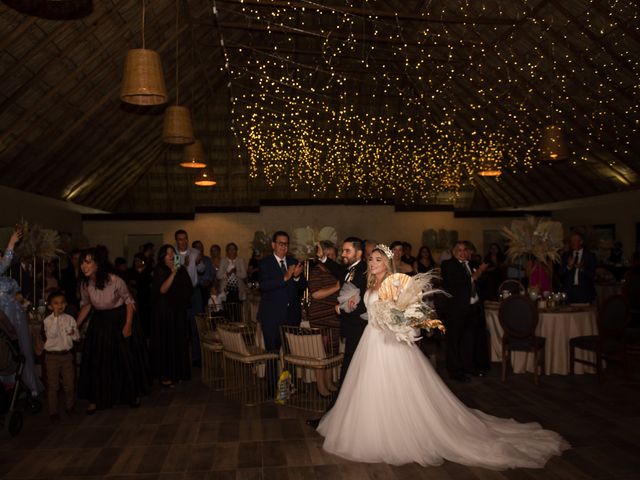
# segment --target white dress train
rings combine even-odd
[[[562,437],[553,431],[545,430],[537,423],[519,423],[512,419],[497,418],[467,407],[451,392],[419,349],[397,341],[392,333],[376,324],[369,312],[369,322],[360,341],[334,407],[322,418],[317,431],[325,437],[323,450],[354,461],[373,463],[382,462],[395,465],[417,462],[422,465],[441,465],[445,459],[460,464],[499,470],[518,467],[542,468],[551,456],[559,454],[570,446]],[[377,300],[377,292],[366,291],[365,300],[367,307]]]

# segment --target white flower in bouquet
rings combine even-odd
[[[421,320],[425,318],[426,311],[422,304],[415,303],[408,306],[404,312],[404,316],[408,319],[413,321],[417,320]]]
[[[445,329],[441,322],[437,319],[435,310],[425,303],[423,299],[425,295],[429,295],[442,292],[432,288],[432,282],[435,277],[432,273],[419,274],[413,277],[398,273],[390,276],[382,282],[379,292],[379,300],[372,305],[368,321],[381,328],[386,328],[395,334],[396,340],[412,345],[421,338],[415,335],[417,329],[424,329],[429,335],[438,331],[444,333]]]

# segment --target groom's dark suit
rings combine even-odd
[[[340,330],[341,336],[345,338],[345,349],[339,382],[343,383],[351,361],[367,323],[368,322],[360,317],[367,310],[364,301],[364,295],[367,289],[367,264],[363,259],[349,269],[335,262],[328,258],[324,264],[334,277],[340,281],[341,288],[348,280],[360,290],[360,301],[354,310],[348,313],[342,310],[340,312]]]

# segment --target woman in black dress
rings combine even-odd
[[[146,349],[137,324],[134,320],[134,301],[124,281],[119,277],[109,272],[108,260],[103,249],[89,249],[82,252],[80,257],[81,279],[81,307],[77,322],[79,327],[93,310],[83,345],[78,390],[78,397],[90,400],[86,413],[93,414],[97,409],[109,408],[115,404],[128,404],[138,407],[140,396],[148,392],[147,361]]]
[[[171,245],[165,244],[159,250],[157,265],[153,273],[152,286],[152,304],[151,337],[150,342],[153,374],[161,383],[164,387],[171,388],[176,382],[190,379],[189,331],[188,310],[190,306],[193,286],[188,273],[183,266],[177,267],[174,262],[175,250]]]

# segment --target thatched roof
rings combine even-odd
[[[480,0],[476,2],[375,0],[371,1],[215,0],[146,1],[145,44],[160,53],[171,104],[175,102],[177,76],[181,103],[193,111],[196,136],[202,141],[218,185],[211,190],[193,186],[194,173],[178,167],[182,148],[161,143],[164,107],[137,107],[122,103],[119,97],[124,58],[129,49],[141,47],[141,1],[13,0],[0,3],[0,184],[109,211],[188,211],[200,206],[256,205],[259,201],[318,198],[385,199],[407,204],[455,203],[460,207],[498,208],[530,205],[638,188],[640,167],[639,114],[640,4],[634,0]],[[542,127],[552,123],[562,125],[570,148],[570,159],[552,165],[538,162],[537,147]],[[471,157],[490,143],[504,172],[499,179],[478,176]],[[42,15],[46,3],[82,8],[76,14]]]

